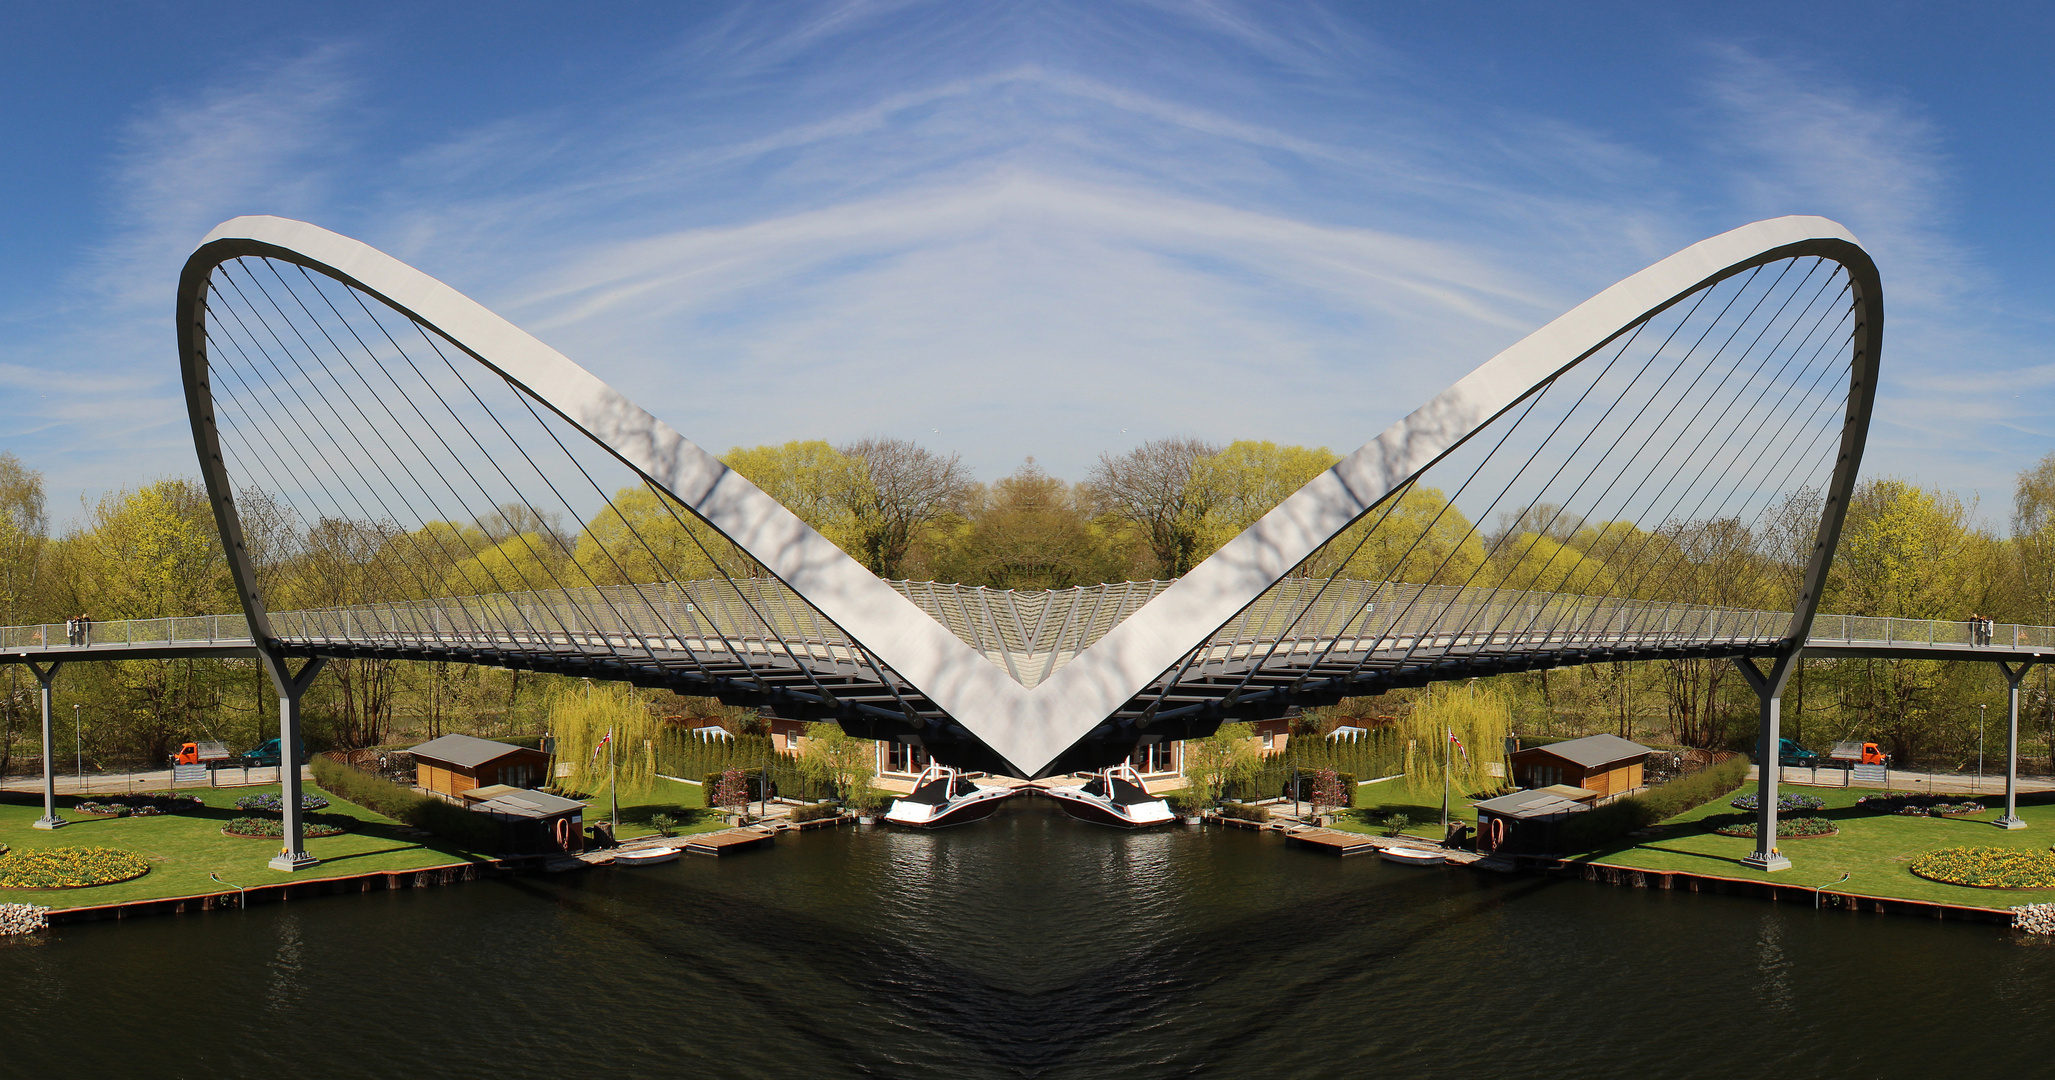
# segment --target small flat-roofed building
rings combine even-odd
[[[1478,820],[1476,851],[1483,855],[1549,855],[1561,852],[1560,830],[1562,823],[1574,814],[1589,812],[1589,802],[1572,799],[1547,789],[1521,791],[1475,804]]]
[[[410,751],[416,764],[416,784],[424,790],[455,799],[476,788],[499,785],[515,788],[531,788],[545,783],[549,755],[543,751],[461,735],[447,735],[413,747]]]
[[[557,853],[575,854],[584,851],[582,814],[586,804],[539,791],[503,787],[493,797],[475,802],[471,808],[502,822],[502,852],[522,854]]]
[[[1613,735],[1598,735],[1585,738],[1521,749],[1512,754],[1511,764],[1515,783],[1523,788],[1537,789],[1560,785],[1584,789],[1601,799],[1620,795],[1643,786],[1642,771],[1648,748]]]

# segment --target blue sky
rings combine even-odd
[[[176,270],[208,227],[243,212],[298,216],[381,246],[500,310],[709,447],[884,432],[957,453],[988,479],[1028,456],[1076,479],[1099,453],[1170,433],[1354,447],[1513,340],[1619,278],[1693,241],[1760,217],[1811,212],[1842,220],[1879,258],[1890,312],[1883,388],[1867,471],[1960,490],[2002,527],[2013,474],[2051,448],[2055,367],[2042,343],[2055,309],[2049,265],[2050,17],[2044,9],[1900,4],[1472,5],[1053,2],[476,5],[127,4],[15,6],[0,17],[0,444],[47,473],[58,519],[103,489],[191,470],[170,318]]]

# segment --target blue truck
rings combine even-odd
[[[241,764],[245,767],[270,767],[280,765],[280,739],[275,738],[266,741],[242,755]],[[304,764],[307,759],[304,743],[296,741],[297,756],[300,764]]]
[[[1780,739],[1779,761],[1781,766],[1792,767],[1817,767],[1820,763],[1819,755],[1805,748],[1794,740],[1788,739]]]

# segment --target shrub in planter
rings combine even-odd
[[[813,803],[794,807],[788,820],[798,823],[840,817],[844,812],[842,807],[831,803]]]
[[[1822,797],[1806,794],[1780,794],[1778,801],[1778,810],[1780,814],[1811,810],[1820,810],[1825,808],[1825,801]],[[1735,797],[1729,804],[1740,810],[1755,811],[1759,805],[1758,795],[1754,793],[1748,793]]]
[[[81,888],[129,880],[146,874],[150,868],[147,858],[136,852],[100,847],[64,847],[13,851],[0,856],[0,888],[21,889]]]
[[[239,810],[282,813],[283,808],[283,796],[280,792],[244,796],[236,800],[235,807]],[[328,800],[316,795],[303,793],[300,800],[300,807],[304,812],[325,809],[330,805]]]
[[[281,839],[284,835],[283,819],[270,817],[238,817],[227,822],[221,830],[224,835],[251,838]],[[313,838],[339,835],[348,831],[348,827],[340,822],[349,820],[332,818],[305,820],[302,824],[303,838]]]
[[[1240,802],[1227,802],[1222,805],[1218,812],[1223,817],[1258,822],[1269,821],[1271,814],[1269,807],[1257,804]]]
[[[1783,818],[1777,819],[1776,836],[1781,839],[1811,838],[1835,835],[1839,828],[1832,820],[1819,817],[1801,817]],[[1742,818],[1718,819],[1712,830],[1720,835],[1753,838],[1757,835],[1757,823],[1754,819]]]

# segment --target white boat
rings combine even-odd
[[[884,821],[897,825],[925,828],[939,828],[987,817],[998,809],[998,805],[1014,794],[1014,788],[981,788],[953,767],[930,763],[917,777],[911,793],[894,801],[883,817]]]
[[[617,852],[614,859],[615,865],[632,866],[650,866],[676,861],[680,856],[680,849],[672,847],[650,847],[637,849],[624,849]]]
[[[1440,850],[1426,849],[1402,846],[1381,848],[1378,853],[1384,860],[1404,865],[1421,866],[1446,865],[1446,853]]]
[[[1130,763],[1099,771],[1082,787],[1045,787],[1043,792],[1056,800],[1065,813],[1084,821],[1123,828],[1139,828],[1168,824],[1176,820],[1167,802],[1147,793],[1140,776]]]

